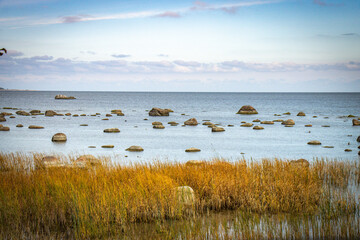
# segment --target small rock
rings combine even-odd
[[[86,116],[86,114],[82,114],[79,116]],[[57,115],[58,115],[58,114],[57,113]]]
[[[352,152],[352,150],[350,149],[346,149],[343,151],[348,152]]]
[[[299,116],[306,116],[304,112],[300,112],[296,115]]]
[[[209,121],[205,121],[207,122],[202,123],[202,125],[210,126],[215,125]]]
[[[312,125],[311,124],[307,124],[307,125],[304,126],[306,127],[312,127]]]
[[[80,126],[88,126],[88,124],[80,124]]]
[[[51,110],[46,110],[45,112],[45,116],[47,116],[51,117],[57,114],[55,111]]]
[[[105,148],[114,148],[114,145],[103,145],[100,147]]]
[[[166,128],[162,125],[153,125],[153,128],[156,129],[163,129]]]
[[[31,114],[25,111],[19,110],[20,111],[16,111],[16,113],[17,115],[28,116]]]
[[[55,99],[60,100],[58,99],[63,100],[67,100],[76,99],[76,98],[72,96],[68,96],[60,94],[59,94],[55,96]]]
[[[31,110],[30,113],[32,115],[37,115],[38,114],[42,112],[39,110]]]
[[[111,128],[107,129],[103,129],[105,130],[102,132],[109,133],[118,133],[121,131],[117,128]]]
[[[112,114],[106,114],[106,117],[112,117]]]
[[[18,124],[15,126],[20,128],[24,126],[21,124]]]
[[[351,114],[346,117],[351,118],[356,117],[353,115]]]
[[[71,116],[73,114],[69,113],[66,113],[65,116]]]
[[[294,120],[290,119],[284,121],[283,120],[282,125],[295,125],[295,124]]]
[[[261,120],[260,119],[256,119],[251,122],[261,122]]]
[[[0,129],[0,131],[10,131],[10,128],[6,126],[1,126]]]
[[[312,140],[314,141],[310,141],[306,144],[311,145],[321,145],[321,142],[316,140]]]
[[[169,109],[153,108],[149,111],[149,116],[169,116],[169,111],[170,113]]]
[[[330,127],[330,125],[322,125],[322,127]]]
[[[104,118],[101,120],[110,120],[108,118]]]
[[[289,112],[285,112],[287,113],[283,113],[283,115],[291,115],[291,113]]]
[[[198,125],[198,123],[196,119],[197,118],[190,118],[192,119],[188,119],[188,120],[184,122],[184,125],[194,126]]]
[[[135,152],[140,152],[145,150],[140,146],[132,146],[128,148],[127,147],[126,151]]]
[[[357,142],[360,142],[360,136],[357,137]]]
[[[158,125],[163,125],[162,122],[152,122],[152,124],[153,126]]]
[[[255,124],[249,123],[245,123],[241,125],[239,126],[241,127],[251,127]]]
[[[57,133],[53,135],[52,140],[54,142],[66,142],[67,140],[67,136],[63,133]]]
[[[145,118],[146,119],[142,119],[146,121],[149,119]]]
[[[15,118],[15,116],[10,116],[11,119]]]
[[[334,146],[323,146],[323,148],[334,148]]]
[[[275,123],[272,121],[261,121],[261,124],[266,124],[271,125]]]
[[[32,129],[44,129],[44,127],[43,126],[31,125],[27,128]]]
[[[212,127],[212,132],[223,132],[226,130],[224,128],[220,127]]]
[[[313,118],[317,118],[317,116],[313,116]]]
[[[353,126],[360,126],[360,121],[355,119],[353,119],[352,122]]]
[[[255,126],[254,125],[253,130],[262,130],[265,129],[261,126]]]
[[[273,122],[283,122],[285,120],[279,119],[275,119],[277,120],[273,120]]]
[[[96,148],[96,146],[88,146],[88,148]]]
[[[295,125],[286,125],[283,127],[293,127]]]
[[[192,148],[194,147],[190,148],[189,148],[184,151],[186,152],[200,152],[201,150],[197,148]]]
[[[234,127],[234,125],[230,124],[226,126],[230,127]]]
[[[74,115],[71,116],[73,117],[79,117],[79,115],[78,114],[74,114]]]
[[[241,107],[237,113],[238,114],[258,114],[258,113],[255,108],[249,105],[245,105]]]

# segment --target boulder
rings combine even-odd
[[[253,130],[262,130],[265,129],[261,126],[255,126],[254,125]]]
[[[261,120],[260,119],[256,119],[251,122],[261,122]]]
[[[169,116],[169,109],[153,108],[149,111],[149,116]]]
[[[59,94],[55,96],[55,99],[62,99],[67,100],[72,99],[76,99],[76,98],[72,96],[68,96],[60,94]]]
[[[251,127],[255,124],[249,123],[245,123],[241,125],[239,126],[241,127]]]
[[[360,142],[360,136],[358,136],[357,141],[358,142]]]
[[[300,112],[296,115],[299,116],[305,116],[307,115],[303,112]]]
[[[275,123],[272,121],[261,121],[261,124],[265,124],[272,125]]]
[[[66,113],[65,116],[71,116],[73,114],[69,113]]]
[[[105,148],[114,148],[114,145],[103,145],[100,147]]]
[[[38,169],[46,168],[59,167],[63,167],[65,166],[57,157],[53,156],[46,156],[42,158],[40,166],[38,165],[35,167]]]
[[[311,124],[307,124],[307,125],[304,126],[306,127],[312,127],[312,125]]]
[[[104,129],[103,132],[108,133],[118,133],[121,131],[117,128],[110,128],[108,129]]]
[[[309,162],[305,159],[300,159],[296,160],[291,160],[290,163],[292,166],[300,167],[304,167],[308,168],[309,166]]]
[[[214,124],[208,121],[205,122],[201,124],[203,125],[210,126],[214,125]]]
[[[153,125],[153,128],[156,129],[163,129],[166,128],[162,125]]]
[[[92,155],[83,155],[79,157],[72,163],[77,167],[82,167],[80,168],[91,167],[100,166],[102,164],[100,160]]]
[[[132,146],[128,148],[127,147],[126,151],[135,152],[140,152],[145,150],[140,146]]]
[[[238,114],[258,114],[258,113],[255,108],[249,105],[245,105],[241,107],[237,113]]]
[[[295,125],[295,124],[294,120],[290,119],[284,121],[280,124],[285,125]]]
[[[30,113],[32,115],[36,115],[41,113],[41,111],[39,110],[31,110]]]
[[[57,114],[55,111],[51,110],[46,110],[45,112],[45,116],[50,116],[51,117]]]
[[[197,148],[192,148],[194,147],[190,148],[189,148],[184,151],[186,152],[200,152],[201,150]]]
[[[16,127],[23,127],[23,125],[21,124],[17,124]]]
[[[152,122],[152,124],[153,126],[158,125],[163,125],[162,122]]]
[[[348,152],[352,152],[352,150],[350,149],[346,149],[343,151]]]
[[[188,119],[188,120],[184,122],[184,125],[194,126],[198,125],[198,123],[196,119],[197,118],[190,118],[192,119]]]
[[[32,129],[44,129],[44,127],[42,126],[35,125],[31,125],[27,128]]]
[[[112,117],[112,114],[106,114],[106,117]]]
[[[1,117],[0,115],[0,122],[5,122],[6,121],[5,117]]]
[[[355,119],[353,119],[352,122],[353,126],[360,126],[360,121]]]
[[[17,115],[28,116],[31,114],[27,112],[22,110],[18,110],[20,111],[16,111],[16,113]]]
[[[223,132],[226,130],[224,128],[220,127],[212,127],[212,132]]]
[[[54,142],[66,142],[67,140],[67,136],[63,133],[57,133],[53,135],[52,140]]]
[[[111,110],[112,115],[113,114],[116,114],[118,116],[124,116],[124,113],[122,113],[122,110],[118,109],[113,109],[115,110]]]
[[[0,131],[10,131],[10,128],[6,126],[1,126],[0,129]]]
[[[306,144],[311,145],[321,145],[321,142],[316,140],[312,140],[314,141],[310,141]]]

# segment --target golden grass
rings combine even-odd
[[[329,221],[344,216],[354,216],[355,221],[359,222],[359,199],[356,193],[359,188],[360,170],[358,162],[316,160],[308,167],[297,166],[286,161],[275,159],[271,160],[267,159],[258,162],[241,160],[231,163],[219,159],[196,165],[189,166],[185,164],[156,162],[126,166],[111,163],[108,158],[103,158],[103,164],[95,168],[69,168],[65,167],[42,169],[36,167],[43,156],[42,154],[27,155],[18,153],[12,154],[1,153],[0,158],[0,235],[19,232],[27,234],[49,235],[59,233],[63,236],[70,236],[80,238],[108,236],[115,232],[127,234],[129,223],[156,223],[176,219],[193,219],[215,211],[234,210],[258,215],[281,214],[318,216]],[[195,192],[196,201],[190,207],[180,203],[174,189],[179,186],[190,186]],[[251,221],[241,219],[232,227],[255,234],[254,230],[244,229]],[[62,156],[62,160],[70,162],[74,160],[74,156],[66,157]],[[264,232],[275,234],[271,227]],[[197,230],[200,237],[203,230]],[[357,228],[351,233],[356,235]],[[188,237],[193,237],[193,230]],[[349,189],[356,188],[355,193]],[[319,227],[318,232],[324,230]],[[269,221],[268,226],[273,226]]]

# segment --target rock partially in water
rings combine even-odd
[[[295,124],[294,120],[290,119],[284,121],[283,120],[282,125],[295,125]]]
[[[15,126],[20,128],[24,126],[21,124],[18,124]]]
[[[0,129],[0,131],[10,131],[10,128],[6,126],[2,126],[1,124]]]
[[[255,126],[254,125],[253,130],[262,130],[265,128],[261,126]]]
[[[208,121],[205,122],[201,124],[203,125],[210,126],[214,125],[214,124]]]
[[[201,150],[197,148],[191,147],[193,148],[189,148],[184,151],[186,152],[200,152]]]
[[[358,136],[357,141],[358,142],[360,142],[360,136]]]
[[[104,129],[103,132],[108,133],[118,133],[121,131],[117,128],[110,128],[108,129]]]
[[[198,123],[196,119],[197,118],[190,118],[192,119],[188,119],[188,120],[184,122],[184,125],[194,126],[198,125]]]
[[[31,125],[27,128],[32,129],[44,129],[44,127],[42,126],[35,125]]]
[[[307,124],[307,125],[304,126],[306,127],[312,127],[312,125],[311,124]]]
[[[224,128],[220,127],[212,127],[212,132],[223,132],[226,130]]]
[[[300,112],[296,115],[299,116],[305,116],[307,115],[303,112]]]
[[[30,116],[30,113],[22,110],[16,111],[16,114],[19,115],[26,116]]]
[[[149,116],[169,116],[169,111],[170,113],[169,109],[153,108],[149,111]]]
[[[10,116],[11,119],[15,118],[15,116]]]
[[[106,114],[106,117],[112,117],[112,114]]]
[[[152,122],[152,124],[153,126],[158,125],[163,125],[162,122],[160,122],[154,121],[156,122]]]
[[[360,121],[355,119],[353,119],[352,122],[353,126],[360,126]]]
[[[110,119],[108,118],[104,118],[101,120],[105,120],[106,121]]]
[[[275,123],[272,121],[261,121],[261,124],[273,125]]]
[[[348,152],[352,152],[352,150],[350,149],[346,149],[343,151]]]
[[[261,120],[260,119],[256,119],[251,122],[261,122]]]
[[[255,124],[249,123],[245,123],[241,125],[239,126],[241,127],[251,127]]]
[[[114,145],[103,145],[100,147],[105,148],[114,148]]]
[[[153,128],[156,129],[164,129],[165,128],[162,124],[160,125],[153,125]]]
[[[241,107],[237,113],[238,114],[258,114],[257,110],[253,107],[249,105],[245,105]]]
[[[122,110],[118,109],[113,109],[115,110],[111,110],[112,115],[113,114],[116,114],[118,116],[124,116],[124,112],[123,114]]]
[[[6,121],[5,117],[0,116],[0,122],[5,122]]]
[[[140,146],[132,146],[128,148],[127,147],[126,151],[135,152],[141,152],[145,150]]]
[[[285,120],[279,119],[275,119],[277,120],[273,120],[273,122],[283,122]]]
[[[65,116],[71,116],[73,114],[69,113],[66,113]]]
[[[330,127],[330,125],[323,125],[320,127]]]
[[[287,113],[283,113],[283,115],[291,115],[291,113],[289,112],[285,112]]]
[[[323,148],[334,148],[334,146],[323,146]]]
[[[66,142],[67,140],[67,136],[63,133],[57,133],[53,135],[52,140],[54,142]]]
[[[51,110],[46,110],[45,112],[45,116],[47,116],[51,117],[57,114],[55,111]]]
[[[321,145],[321,142],[316,140],[312,140],[314,141],[310,141],[306,144],[311,145]]]
[[[80,124],[80,126],[88,126],[88,124]]]
[[[67,100],[76,99],[76,98],[72,96],[68,96],[60,94],[59,94],[55,96],[55,99]]]
[[[31,110],[30,113],[32,115],[37,115],[41,113],[41,111],[39,110]]]

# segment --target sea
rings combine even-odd
[[[0,152],[7,153],[17,152],[30,154],[35,153],[74,155],[91,154],[95,156],[107,156],[117,162],[128,162],[141,163],[155,161],[171,161],[184,162],[190,160],[211,160],[215,158],[223,158],[229,161],[235,161],[239,159],[256,160],[264,158],[297,159],[302,158],[312,161],[317,158],[348,160],[360,159],[357,139],[360,134],[360,126],[352,126],[352,119],[360,117],[360,93],[242,93],[186,92],[121,92],[51,91],[0,91],[0,112],[11,112],[15,118],[6,117],[6,121],[0,124],[10,127],[10,131],[0,131]],[[240,127],[241,122],[251,122],[256,119],[263,121],[294,119],[295,123],[294,127],[286,127],[279,122],[269,125],[254,123],[263,126],[264,130],[255,130],[251,127]],[[43,115],[31,116],[15,115],[18,110],[30,111],[35,110],[53,110],[59,113],[84,114],[87,116],[61,116],[47,117]],[[169,116],[157,117],[149,116],[149,112],[153,107],[173,109]],[[243,105],[251,105],[259,112],[255,115],[244,115],[236,114]],[[210,128],[201,124],[206,120],[225,128],[225,132],[212,132]],[[51,142],[52,135],[59,132],[67,134],[67,141],[63,143]],[[195,117],[200,124],[196,126],[184,126],[184,121]],[[129,152],[125,150],[132,145],[142,146],[144,152]],[[58,94],[77,97],[73,100],[57,100],[53,97]],[[114,109],[121,109],[125,116],[114,115],[103,120]],[[163,123],[165,129],[154,129],[152,124],[155,120]],[[106,128],[118,128],[121,133],[103,133]],[[189,153],[184,151],[190,147],[199,148],[200,152]],[[321,141],[321,145],[310,145],[306,143],[313,140]],[[28,125],[40,125],[45,129],[29,129]],[[179,122],[177,126],[168,125],[172,121]],[[102,148],[103,145],[114,145],[114,148]],[[307,116],[296,116],[301,110]],[[22,123],[22,129],[15,126]],[[304,127],[309,123],[313,127]],[[328,145],[334,148],[323,148]],[[3,109],[11,107],[17,109]],[[101,115],[90,116],[97,113]]]

